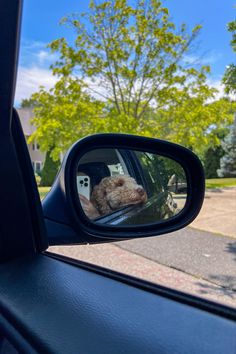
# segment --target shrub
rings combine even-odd
[[[47,152],[45,161],[44,166],[42,171],[42,175],[41,179],[40,186],[50,186],[52,185],[58,171],[60,164],[58,160],[57,162],[53,161],[53,160],[50,155],[50,152]]]
[[[224,153],[224,151],[222,147],[220,146],[218,146],[214,148],[209,148],[205,153],[203,162],[205,173],[205,177],[209,179],[212,178],[218,178],[217,171],[220,167],[220,160]]]
[[[222,147],[224,151],[224,155],[220,160],[220,168],[217,172],[219,177],[236,177],[236,113],[235,116],[234,124],[231,126],[229,134],[226,136],[222,143]]]

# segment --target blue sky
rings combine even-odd
[[[50,74],[49,66],[55,59],[55,55],[50,54],[46,48],[46,44],[57,38],[64,36],[71,41],[73,37],[72,31],[64,26],[60,26],[59,22],[62,17],[73,12],[81,12],[86,11],[89,1],[87,0],[25,0],[24,4],[19,66],[16,95],[16,105],[24,98],[29,97],[32,92],[36,91],[40,85],[50,88],[55,82],[55,78]],[[212,72],[208,82],[222,90],[220,83],[221,78],[226,66],[230,63],[235,61],[235,54],[233,53],[229,44],[231,37],[226,28],[227,23],[235,18],[236,9],[234,8],[235,0],[164,0],[163,4],[169,8],[173,22],[177,24],[186,23],[189,30],[195,25],[200,23],[203,27],[200,35],[197,40],[194,51],[189,54],[189,61],[199,58],[203,64],[211,64]]]

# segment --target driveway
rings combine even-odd
[[[222,189],[214,189],[206,191],[204,203],[199,215],[191,225],[193,227],[198,229],[220,234],[236,238],[236,187],[229,187]]]

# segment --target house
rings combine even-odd
[[[45,158],[46,155],[40,151],[40,147],[38,143],[36,141],[34,142],[29,144],[28,141],[27,144],[33,168],[35,173],[40,173],[42,170],[44,164]],[[33,109],[31,108],[18,108],[17,111],[19,115],[21,123],[26,140],[27,141],[29,137],[30,137],[35,130],[36,129],[31,123],[31,121],[33,117]]]

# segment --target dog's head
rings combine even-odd
[[[116,210],[124,206],[128,205],[132,205],[147,202],[147,195],[143,187],[137,184],[134,178],[125,175],[123,176],[119,176],[107,177],[103,178],[99,185],[95,186],[92,194],[91,199],[93,203],[97,208],[101,215],[103,215]]]

